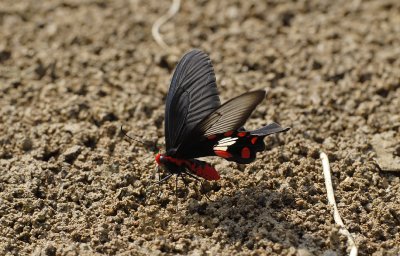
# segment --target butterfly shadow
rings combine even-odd
[[[308,211],[297,205],[295,199],[300,197],[293,192],[286,191],[282,193],[265,188],[265,185],[257,185],[235,191],[233,194],[216,198],[215,201],[201,202],[193,200],[189,204],[188,209],[190,213],[186,219],[189,224],[204,230],[206,234],[217,237],[232,245],[240,245],[240,247],[246,247],[251,250],[261,248],[266,249],[275,244],[280,244],[280,248],[287,248],[294,247],[298,249],[303,248],[317,252],[325,249],[325,238],[319,237],[313,233],[307,225],[303,225],[299,218],[296,218],[296,214],[303,214],[304,221],[304,213]]]

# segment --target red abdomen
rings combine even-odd
[[[166,155],[165,160],[174,164],[178,166],[183,166],[185,167],[194,174],[205,179],[209,181],[215,180],[219,180],[220,176],[214,167],[207,163],[206,162],[195,159],[180,159],[167,156]]]

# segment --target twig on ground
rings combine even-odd
[[[161,26],[165,23],[171,18],[179,11],[180,5],[180,0],[173,0],[173,1],[167,13],[155,21],[152,27],[152,35],[155,41],[164,49],[168,50],[169,46],[165,43],[159,31]]]
[[[358,254],[358,249],[356,245],[352,236],[345,226],[338,211],[336,203],[334,196],[334,192],[332,184],[330,167],[329,165],[329,161],[327,156],[324,152],[320,152],[320,157],[322,161],[325,183],[327,191],[327,196],[329,204],[333,207],[334,213],[334,219],[336,224],[340,227],[339,232],[340,234],[345,235],[348,239],[348,245],[350,249],[350,256],[357,256]]]

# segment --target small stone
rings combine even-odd
[[[324,256],[337,256],[338,254],[338,253],[332,250],[328,250],[324,252],[323,255]]]
[[[45,249],[45,255],[51,256],[55,256],[57,251],[57,249],[52,245],[48,245]]]
[[[331,137],[327,137],[329,138],[325,138],[323,142],[324,149],[325,148],[329,150],[334,150],[337,146],[336,147],[335,142],[333,138]]]
[[[11,58],[11,51],[7,50],[0,49],[0,63],[5,61]]]
[[[307,249],[303,248],[299,249],[298,248],[296,256],[310,256],[312,255]]]
[[[64,125],[64,129],[65,131],[70,133],[74,135],[75,134],[77,134],[80,130],[81,132],[82,128],[79,124],[75,123],[69,123]]]
[[[27,137],[23,139],[22,144],[22,148],[24,151],[28,151],[32,149],[33,145],[33,144],[32,140],[28,137]]]
[[[64,152],[63,157],[64,155],[65,162],[72,163],[77,157],[80,153],[81,151],[81,146],[76,145],[69,148]]]
[[[395,136],[395,132],[391,131],[390,132],[386,132],[374,135],[371,141],[371,143],[375,151],[377,156],[376,161],[381,170],[386,171],[393,171],[400,172],[400,158],[397,154],[398,148],[398,140]]]

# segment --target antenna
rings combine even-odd
[[[121,124],[121,128],[120,130],[122,134],[131,140],[137,142],[141,144],[148,149],[153,152],[155,152],[159,151],[159,148],[157,146],[157,142],[154,142],[154,145],[149,145],[149,143],[147,143],[139,139],[133,138],[131,136],[127,135],[127,134],[123,129]]]

